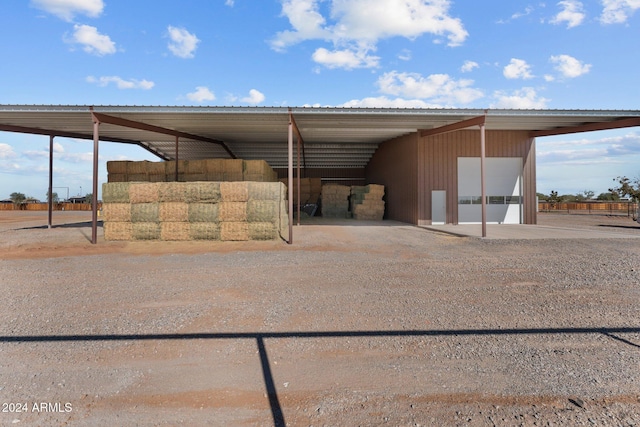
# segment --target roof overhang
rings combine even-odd
[[[222,158],[265,159],[273,168],[287,167],[287,150],[288,128],[291,114],[304,142],[306,167],[362,167],[366,165],[380,143],[401,136],[418,132],[424,136],[437,133],[475,127],[482,121],[487,130],[515,130],[528,131],[532,137],[634,126],[640,126],[640,111],[620,110],[494,110],[472,109],[403,109],[381,108],[239,107],[76,106],[0,105],[0,130],[85,139],[93,139],[93,121],[96,117],[100,123],[100,140],[122,143],[137,144],[165,160],[175,158],[176,139],[179,139],[179,155],[181,159]]]

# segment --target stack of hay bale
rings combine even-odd
[[[355,220],[382,220],[384,215],[385,203],[383,200],[384,192],[384,186],[372,184],[371,185],[361,186],[352,186],[350,199],[351,203],[351,211]]]
[[[221,182],[225,181],[229,182],[242,181],[271,182],[277,182],[277,173],[263,160],[221,159],[204,159],[200,160],[181,160],[177,161],[178,171],[178,182],[197,182],[206,181]],[[176,182],[176,161],[155,162],[145,161],[107,161],[108,182]]]
[[[106,240],[217,240],[230,241],[288,239],[288,220],[284,185],[277,182],[242,182],[167,182],[150,183],[140,182],[112,182],[103,184],[104,235]]]
[[[348,186],[333,184],[322,185],[322,216],[329,218],[350,218],[349,205],[350,186]]]
[[[322,186],[320,178],[300,178],[300,202],[302,205],[307,204],[317,204],[320,197]],[[293,178],[293,195],[294,205],[297,205],[298,199],[298,178]],[[279,180],[288,187],[288,179],[286,178]]]
[[[277,174],[269,165],[265,160],[243,160],[243,181],[266,182],[274,182],[278,181]]]

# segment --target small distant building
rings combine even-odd
[[[71,197],[65,202],[69,203],[76,204],[82,203],[86,203],[86,197],[82,196],[83,197]]]

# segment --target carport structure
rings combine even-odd
[[[53,141],[56,136],[94,140],[92,244],[97,242],[98,161],[99,141],[138,145],[164,160],[190,160],[212,158],[239,158],[249,160],[265,159],[280,175],[292,182],[294,163],[298,171],[296,176],[316,177],[331,181],[356,181],[386,185],[387,218],[419,225],[433,224],[438,222],[456,224],[466,217],[483,224],[483,238],[486,234],[488,203],[501,204],[505,216],[509,210],[516,212],[517,222],[536,224],[535,137],[640,126],[640,111],[620,110],[522,110],[264,107],[95,106],[0,105],[0,130],[50,136],[49,189],[53,187]],[[502,165],[513,166],[515,171],[506,185],[514,192],[487,189],[487,170],[500,170]],[[289,190],[290,228],[293,223],[293,197],[291,184]],[[51,191],[49,191],[49,226],[51,226]],[[487,158],[496,161],[487,166]],[[493,179],[501,180],[499,172]],[[294,144],[297,148],[294,162]]]

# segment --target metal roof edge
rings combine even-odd
[[[319,107],[299,106],[295,107],[279,106],[220,106],[122,105],[101,105],[79,104],[75,105],[35,104],[0,104],[0,112],[88,112],[92,106],[95,112],[112,113],[226,113],[241,114],[245,113],[276,114],[288,114],[289,110],[296,114],[370,114],[443,115],[477,116],[481,115],[494,116],[532,116],[558,116],[585,116],[636,117],[640,116],[640,110],[550,109],[494,109],[472,108],[403,108],[381,107]]]

